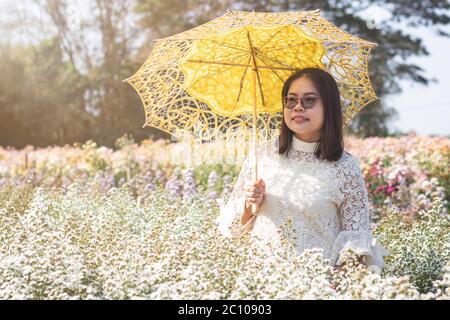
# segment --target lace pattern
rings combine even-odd
[[[244,192],[247,182],[251,182],[253,157],[249,156],[245,160],[236,183],[225,205],[221,206],[221,213],[217,221],[219,230],[226,236],[238,236],[248,233],[274,245],[281,245],[282,238],[289,238],[299,255],[307,248],[318,247],[324,249],[324,255],[333,264],[341,264],[340,257],[344,250],[350,249],[359,255],[366,256],[366,265],[376,265],[380,271],[383,266],[383,256],[388,253],[373,240],[371,232],[368,197],[364,179],[357,158],[346,152],[338,161],[333,162],[317,159],[314,154],[310,145],[297,144],[287,155],[280,156],[272,144],[264,143],[258,149],[258,161],[259,175],[266,183],[266,196],[257,216],[253,217],[244,227],[241,223],[241,217],[244,210],[245,201]],[[287,226],[292,230],[282,231],[284,237],[280,237],[280,229]]]
[[[220,216],[215,220],[219,230],[225,237],[241,236],[249,231],[253,226],[256,216],[252,218],[244,225],[241,224],[241,220],[245,207],[245,188],[247,187],[246,183],[252,180],[252,169],[253,157],[249,154],[245,159],[242,165],[241,170],[232,191],[229,196],[226,205],[220,205]]]

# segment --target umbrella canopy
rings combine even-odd
[[[184,132],[191,132],[194,138],[210,141],[240,132],[250,132],[249,128],[256,130],[266,139],[272,138],[273,133],[277,133],[282,120],[281,88],[285,79],[296,70],[308,67],[318,67],[330,73],[337,81],[341,96],[344,124],[348,125],[355,114],[372,101],[377,99],[370,82],[368,71],[368,59],[370,51],[376,44],[356,37],[339,29],[321,16],[319,10],[301,12],[261,13],[230,10],[221,17],[187,31],[165,38],[156,40],[152,52],[140,69],[125,81],[135,88],[142,100],[146,117],[144,126],[155,127],[174,135]]]
[[[251,25],[239,28],[226,34],[203,39],[195,42],[180,66],[185,75],[185,86],[189,94],[208,104],[212,111],[225,117],[252,113],[254,105],[252,94],[252,82],[253,56],[256,64],[257,82],[257,112],[274,113],[280,112],[281,108],[280,91],[284,81],[293,71],[306,67],[323,67],[321,62],[324,51],[322,44],[316,39],[306,36],[300,29],[290,25],[278,25],[267,27],[256,27]]]
[[[294,71],[308,67],[316,67],[327,71],[334,77],[340,90],[344,125],[348,125],[354,115],[368,103],[377,98],[370,83],[368,72],[368,54],[375,44],[355,37],[341,30],[320,16],[319,10],[303,12],[266,13],[229,11],[221,17],[195,28],[167,38],[157,40],[150,56],[136,74],[126,80],[137,90],[144,104],[146,120],[144,126],[152,126],[178,136],[191,132],[194,138],[209,141],[234,137],[247,133],[250,126],[253,132],[254,171],[252,179],[257,180],[257,139],[261,132],[264,139],[269,140],[277,134],[282,118],[281,89],[284,82]],[[255,203],[252,207],[252,213],[258,212]]]

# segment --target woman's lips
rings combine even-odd
[[[303,123],[307,121],[309,121],[309,119],[307,119],[301,116],[296,116],[291,119],[296,123]]]

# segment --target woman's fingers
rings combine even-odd
[[[244,194],[248,197],[252,197],[259,198],[263,196],[265,194],[261,191],[255,190],[249,190]]]
[[[262,197],[259,198],[247,197],[246,200],[249,204],[255,203],[258,204],[262,203]]]
[[[248,203],[251,204],[255,203],[257,204],[261,204],[264,198],[265,192],[265,183],[261,180],[263,179],[259,179],[257,182],[249,185],[248,186],[245,191],[245,195]]]
[[[263,194],[250,193],[246,193],[245,196],[249,198],[259,198],[263,197]]]
[[[266,188],[265,183],[261,178],[258,182],[258,185],[261,189],[264,194],[265,192],[265,186]]]
[[[262,193],[260,192],[262,192],[262,188],[256,187],[250,187],[248,190],[252,192]]]

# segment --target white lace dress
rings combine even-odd
[[[386,250],[376,242],[371,233],[367,192],[364,179],[357,158],[346,152],[338,161],[333,162],[317,159],[313,153],[318,143],[307,143],[293,136],[291,152],[287,155],[279,155],[276,143],[266,142],[258,146],[258,178],[264,179],[266,186],[265,199],[259,209],[259,213],[244,226],[241,225],[240,220],[245,204],[244,190],[252,182],[253,158],[250,154],[245,160],[235,186],[226,203],[220,204],[220,214],[216,221],[219,230],[224,236],[231,237],[246,232],[273,245],[280,245],[281,237],[289,236],[298,254],[309,248],[318,247],[323,249],[324,255],[334,265],[341,265],[340,254],[348,248],[364,257],[365,264],[373,271],[379,273],[383,266],[383,256],[387,255]],[[288,225],[291,229],[285,230]]]

